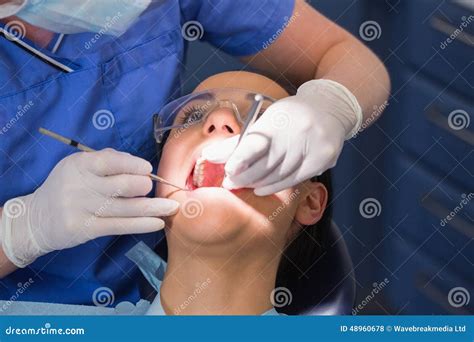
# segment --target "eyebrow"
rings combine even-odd
[[[191,98],[189,102],[196,99],[199,99],[203,98],[211,100],[216,100],[216,96],[215,98],[214,94],[210,93],[204,93],[200,94],[194,97]]]

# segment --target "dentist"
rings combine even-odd
[[[322,173],[335,165],[345,140],[356,134],[374,107],[386,102],[390,86],[388,74],[379,59],[354,37],[323,16],[302,0],[158,0],[115,0],[93,1],[65,0],[0,0],[0,203],[1,207],[0,247],[0,299],[9,299],[15,294],[20,283],[34,281],[21,296],[20,300],[80,304],[96,303],[97,290],[106,288],[116,302],[127,301],[136,302],[140,297],[137,279],[138,271],[124,256],[140,239],[152,247],[162,238],[163,217],[176,213],[179,204],[171,200],[145,197],[153,187],[148,175],[155,155],[151,115],[180,94],[180,79],[187,42],[200,38],[269,75],[291,89],[295,95],[277,102],[267,110],[234,152],[236,140],[232,138],[219,146],[210,146],[203,152],[210,161],[227,161],[225,188],[253,187],[257,195],[268,195]],[[91,153],[75,153],[71,148],[43,138],[37,132],[40,125],[77,139],[100,151]]]

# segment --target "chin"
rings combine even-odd
[[[247,202],[247,199],[254,195],[252,190],[248,189],[244,189],[236,191],[230,191],[224,188],[212,187],[206,187],[188,191],[182,191],[174,192],[170,198],[180,202],[181,206],[180,210],[172,219],[168,220],[168,229],[171,234],[178,234],[180,238],[195,244],[206,244],[227,243],[232,241],[239,240],[239,235],[243,239],[248,233],[246,230],[249,225],[250,221],[261,215],[262,215]]]
[[[200,153],[198,156],[192,158],[190,163],[181,167],[181,174],[159,174],[163,177],[186,189],[186,191],[177,190],[167,185],[159,184],[157,188],[157,196],[169,198],[178,201],[181,205],[179,212],[174,216],[166,220],[168,233],[177,235],[180,240],[189,244],[205,245],[216,244],[230,244],[234,242],[245,243],[255,232],[255,227],[261,225],[263,230],[272,228],[262,224],[268,216],[266,212],[273,212],[273,207],[278,207],[281,203],[276,196],[263,198],[254,195],[253,189],[228,190],[221,187],[225,174],[223,164],[213,164],[200,158]]]

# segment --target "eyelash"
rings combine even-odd
[[[193,105],[183,110],[184,115],[183,116],[180,120],[180,123],[183,125],[190,122],[187,121],[190,120],[193,116],[197,116],[197,119],[193,119],[196,121],[201,120],[204,114],[199,106]]]
[[[193,105],[189,107],[188,107],[183,110],[183,116],[180,120],[180,124],[183,125],[190,122],[187,121],[189,120],[194,116],[198,116],[198,118],[194,120],[197,121],[201,120],[204,115],[201,108],[199,106]],[[262,108],[258,116],[259,117],[267,110]]]

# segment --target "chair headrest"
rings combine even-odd
[[[292,292],[293,300],[290,307],[286,308],[282,308],[281,312],[293,315],[344,315],[351,314],[355,299],[356,291],[353,266],[351,258],[346,244],[340,230],[333,221],[327,237],[327,247],[323,255],[318,258],[306,275],[299,280],[297,289]]]

